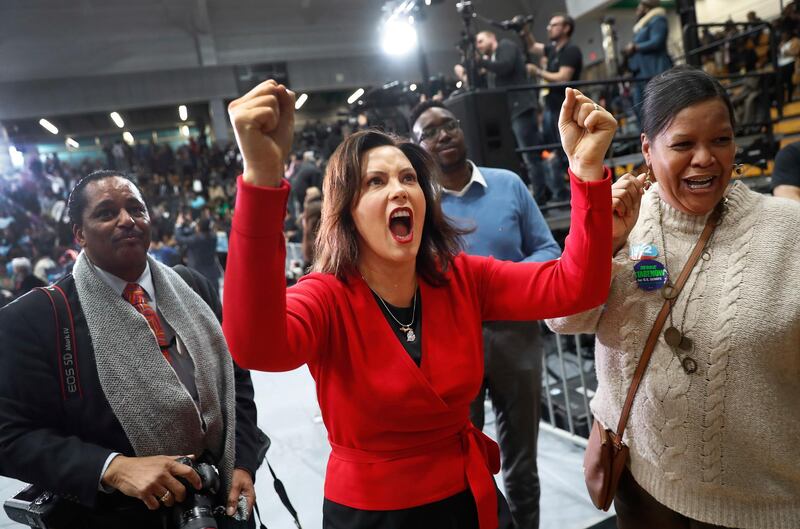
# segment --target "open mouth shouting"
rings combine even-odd
[[[403,244],[410,243],[413,239],[413,211],[407,207],[400,207],[393,210],[389,217],[389,222],[388,226],[394,240],[399,243]]]
[[[713,185],[716,175],[694,175],[683,179],[683,182],[690,191],[700,191],[710,189]]]

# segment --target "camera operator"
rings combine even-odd
[[[482,57],[477,60],[477,66],[487,70],[489,87],[503,87],[525,85],[528,81],[525,66],[525,55],[520,46],[510,39],[497,40],[496,35],[490,31],[482,31],[476,35],[476,47]],[[537,92],[533,90],[508,92],[508,104],[514,133],[518,147],[522,148],[541,144],[541,135],[538,128],[537,109]],[[535,193],[540,193],[545,184],[540,152],[524,152],[523,156],[527,172],[522,178],[526,185],[533,184]]]
[[[561,83],[579,80],[583,65],[581,49],[570,41],[575,28],[575,21],[567,14],[557,13],[552,16],[547,27],[549,44],[537,42],[527,26],[523,25],[520,35],[527,46],[528,54],[546,58],[546,68],[543,69],[535,64],[528,64],[531,73],[550,83]],[[561,107],[565,97],[565,88],[550,88],[545,98],[545,105],[543,117],[543,135],[545,143],[559,143],[558,119]],[[567,164],[566,157],[561,149],[556,149],[556,155],[551,158],[551,169],[552,179],[550,189],[555,200],[559,201],[569,199],[569,193],[564,180]],[[537,196],[537,202],[541,202]]]
[[[46,290],[36,289],[0,310],[0,460],[0,473],[58,494],[66,500],[60,506],[74,512],[68,528],[163,528],[177,511],[202,501],[226,507],[228,515],[244,515],[255,503],[254,476],[258,466],[258,452],[266,440],[256,425],[256,411],[250,374],[232,363],[219,322],[221,311],[217,290],[201,274],[186,268],[174,270],[147,256],[151,227],[148,211],[138,187],[116,171],[96,171],[80,181],[70,195],[68,208],[76,240],[83,249],[71,273]],[[207,491],[199,474],[175,458],[187,455],[210,458],[220,471],[221,485],[218,497]],[[236,527],[232,518],[220,516],[220,527]]]

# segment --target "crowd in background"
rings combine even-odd
[[[169,266],[184,262],[216,283],[224,270],[236,188],[235,179],[241,172],[241,157],[234,142],[223,146],[209,145],[203,135],[173,149],[169,144],[145,143],[130,145],[120,142],[105,147],[106,161],[84,159],[80,164],[63,163],[55,153],[44,158],[34,153],[29,154],[24,168],[0,177],[0,307],[33,288],[50,283],[70,271],[80,249],[75,242],[67,209],[68,194],[80,179],[95,170],[112,169],[128,175],[141,189],[149,209],[152,225],[151,256]],[[303,235],[305,225],[314,226],[316,222],[303,219],[303,212],[308,211],[319,217],[323,159],[321,153],[332,150],[329,131],[318,134],[315,126],[313,135],[306,128],[298,134],[298,144],[307,150],[295,154],[287,165],[286,177],[291,181],[294,189],[286,223],[287,240],[292,244],[293,274],[299,276],[310,260],[311,240]]]
[[[24,169],[0,177],[0,306],[36,286],[51,282],[70,270],[79,250],[74,241],[66,206],[69,192],[80,178],[97,169],[113,169],[129,175],[141,188],[150,210],[153,226],[152,256],[168,265],[183,262],[197,269],[214,281],[219,280],[224,269],[235,191],[235,178],[241,171],[241,157],[234,142],[212,145],[202,133],[174,149],[167,143],[139,142],[132,145],[119,141],[103,145],[104,159],[87,159],[77,164],[62,162],[55,153],[45,157],[29,153]],[[321,192],[325,161],[350,131],[369,126],[368,113],[362,112],[351,128],[342,119],[332,123],[308,122],[297,133],[294,144],[297,150],[287,163],[286,176],[293,188],[285,224],[287,243],[287,279],[292,282],[302,275],[313,259],[313,237],[321,212]],[[711,47],[701,56],[704,69],[713,74],[750,72],[771,68],[764,48],[769,39],[766,31],[752,32],[763,22],[751,11],[745,25],[730,23],[715,33],[706,28],[701,31],[701,45]],[[786,5],[780,17],[772,23],[778,42],[779,61],[785,90],[783,100],[790,100],[800,76],[800,13],[794,1]],[[759,93],[756,77],[733,88],[733,100],[739,123],[757,122],[768,117],[756,115],[755,101]],[[620,99],[600,99],[611,110],[623,111],[631,106],[620,105]],[[547,70],[547,57],[537,71]]]

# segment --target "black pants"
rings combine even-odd
[[[483,327],[484,351],[486,368],[484,385],[471,407],[471,419],[477,428],[482,429],[484,424],[484,403],[486,392],[490,396],[495,414],[498,442],[500,446],[503,478],[510,509],[516,523],[520,529],[536,529],[539,525],[539,509],[540,487],[537,463],[537,447],[540,410],[542,356],[539,322],[488,322]]]
[[[468,490],[439,501],[412,508],[382,511],[374,511],[351,508],[325,499],[323,506],[323,529],[478,529],[477,509],[472,493]],[[515,529],[508,505],[500,491],[496,489],[498,501],[498,529]]]
[[[542,143],[537,121],[537,112],[535,108],[531,108],[512,118],[512,128],[516,141],[517,147],[521,148],[539,145]],[[522,154],[526,169],[526,174],[519,175],[527,186],[533,183],[536,185],[537,180],[544,176],[540,152],[526,152]]]
[[[549,171],[546,171],[546,180],[550,195],[555,201],[565,201],[570,199],[570,190],[565,178],[568,165],[568,160],[562,148],[556,148],[548,161]],[[558,128],[558,123],[560,111],[560,107],[556,109],[546,105],[544,110],[542,127],[543,133],[543,138],[545,143],[560,143],[560,132]],[[541,196],[534,194],[538,204],[541,200]],[[534,192],[537,189],[537,185],[534,181]],[[542,194],[548,190],[544,189]]]
[[[617,517],[617,528],[622,529],[725,529],[724,527],[710,524],[691,519],[672,510],[657,501],[637,483],[627,467],[623,472],[614,502],[614,506]]]

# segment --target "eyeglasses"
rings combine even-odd
[[[564,25],[564,22],[558,22],[554,23],[551,23],[546,26],[546,29],[549,29],[553,27]]]
[[[445,131],[448,135],[460,128],[460,120],[449,120],[438,126],[425,128],[419,133],[419,142],[428,142],[438,137],[441,131]]]

